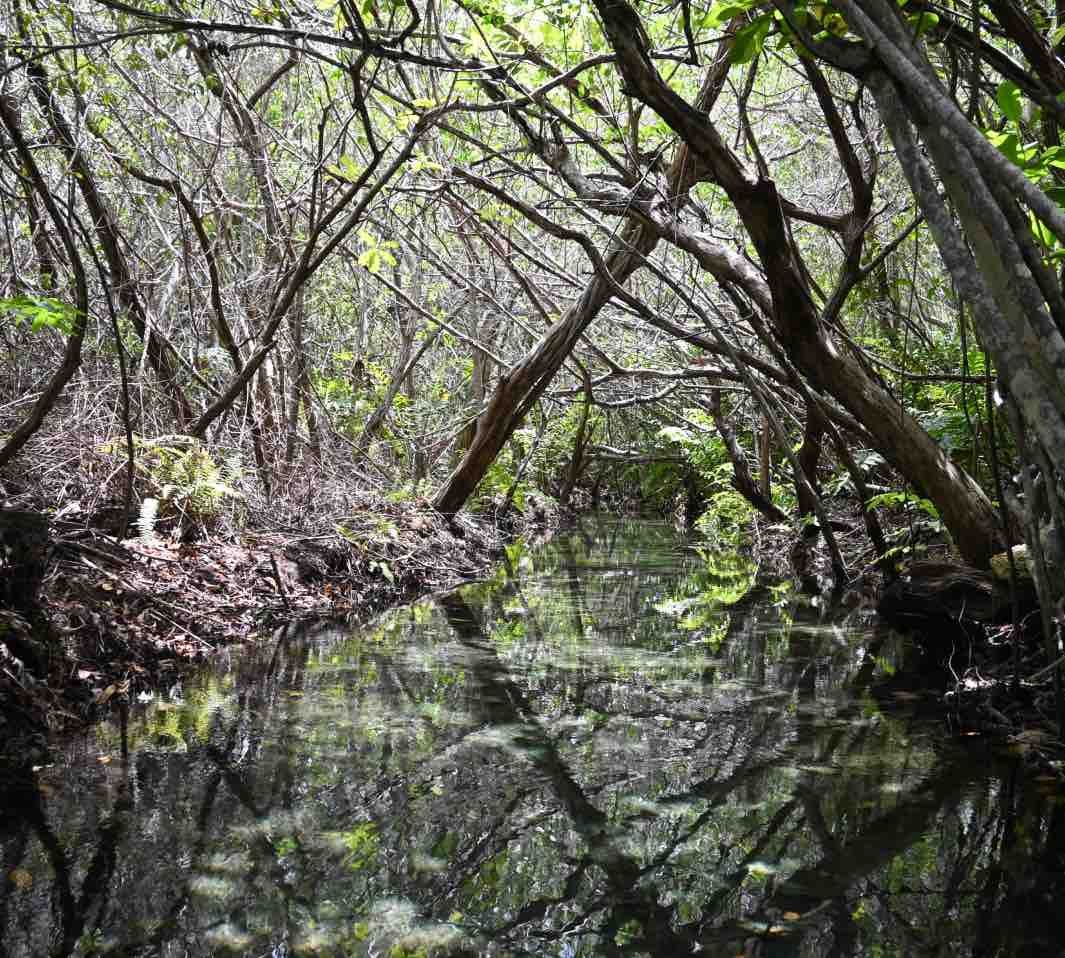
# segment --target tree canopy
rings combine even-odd
[[[267,494],[302,464],[337,463],[352,479],[428,491],[437,510],[454,514],[476,495],[512,499],[533,479],[566,500],[580,481],[597,486],[649,461],[731,485],[765,514],[810,516],[825,536],[838,576],[845,572],[824,508],[819,466],[827,455],[864,501],[875,491],[870,463],[883,463],[941,520],[964,559],[981,566],[1008,544],[1026,541],[1043,591],[1046,630],[1061,592],[1062,468],[1065,463],[1065,306],[1059,269],[1065,250],[1062,22],[1058,9],[1008,0],[965,4],[724,0],[713,3],[578,2],[277,0],[257,5],[99,0],[57,4],[13,0],[2,47],[0,99],[4,341],[10,356],[0,468],[32,460],[62,392],[107,378],[113,404],[120,371],[127,435],[178,431],[245,452]],[[773,502],[774,470],[794,492]]]

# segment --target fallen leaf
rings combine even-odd
[[[23,891],[27,890],[32,887],[33,881],[32,875],[24,869],[17,868],[10,871],[8,876],[9,880],[18,890]]]
[[[785,911],[782,916],[784,920],[795,921],[801,918],[801,916],[799,913],[792,911]]]

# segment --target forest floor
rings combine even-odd
[[[281,622],[305,618],[357,621],[389,605],[452,586],[483,574],[501,553],[507,534],[489,521],[462,514],[449,521],[416,500],[396,501],[368,496],[323,531],[279,531],[208,535],[186,544],[163,534],[120,539],[88,526],[70,514],[52,522],[47,570],[37,598],[41,615],[32,625],[12,612],[0,610],[0,680],[0,756],[33,762],[44,752],[50,734],[94,720],[116,702],[166,685],[225,645],[254,640]]]

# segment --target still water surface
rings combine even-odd
[[[908,646],[860,610],[826,616],[783,589],[763,585],[748,559],[684,542],[667,526],[644,522],[591,523],[528,554],[516,546],[494,580],[394,611],[359,629],[330,625],[286,633],[236,654],[129,715],[61,745],[56,762],[29,781],[5,781],[0,808],[0,956],[437,956],[1054,955],[1065,953],[1065,805],[1012,759],[976,742],[962,747],[899,681]]]

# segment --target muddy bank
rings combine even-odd
[[[390,605],[479,576],[500,556],[506,534],[488,521],[463,514],[449,521],[418,501],[399,503],[368,497],[327,530],[247,531],[236,537],[210,537],[183,543],[161,533],[122,539],[70,518],[45,522],[46,537],[27,546],[36,555],[8,556],[6,582],[20,576],[19,593],[6,596],[0,619],[0,749],[19,762],[38,761],[50,734],[93,719],[116,703],[176,681],[184,671],[230,643],[253,641],[278,622],[301,618],[359,619]]]
[[[1015,562],[1016,581],[1011,584],[1006,556],[995,556],[996,571],[975,569],[962,563],[942,536],[926,536],[922,542],[911,535],[899,515],[881,516],[894,554],[887,563],[871,548],[859,513],[838,508],[831,513],[835,533],[846,560],[849,578],[841,589],[831,590],[832,571],[824,541],[815,535],[799,538],[792,529],[760,519],[754,525],[752,543],[762,571],[795,581],[806,592],[821,592],[818,602],[868,605],[886,622],[909,637],[915,648],[916,674],[897,676],[900,690],[919,677],[923,689],[933,695],[944,722],[944,734],[963,738],[984,737],[1003,741],[1041,768],[1065,774],[1065,693],[1058,695],[1065,663],[1065,609],[1051,609],[1048,639],[1032,579],[1023,560]]]
[[[297,619],[358,619],[387,606],[479,576],[498,558],[509,531],[464,513],[450,522],[416,499],[399,502],[368,496],[320,527],[203,536],[192,542],[179,542],[169,531],[119,538],[70,516],[48,522],[34,611],[9,593],[0,612],[0,749],[23,762],[37,762],[51,733],[95,719],[116,704],[176,682],[188,669],[229,644],[255,640],[280,622]],[[1059,738],[1053,682],[1030,594],[1022,595],[1015,625],[1008,587],[949,559],[945,545],[932,547],[934,558],[898,562],[895,575],[886,576],[866,542],[861,516],[841,511],[833,519],[837,538],[846,549],[851,576],[846,589],[817,601],[876,606],[883,617],[909,632],[922,650],[928,681],[938,684],[947,733],[1013,737],[1025,748],[1051,755]],[[764,576],[796,579],[826,589],[832,574],[822,541],[799,539],[790,525],[754,523],[749,541]],[[519,522],[520,532],[559,518],[544,515],[541,507]],[[806,575],[796,575],[797,557]]]
[[[878,615],[890,623],[909,632],[942,680],[944,713],[951,731],[960,736],[981,735],[1007,739],[1032,759],[1050,762],[1057,768],[1065,754],[1062,732],[1065,723],[1059,686],[1061,679],[1061,614],[1051,615],[1051,636],[1045,635],[1034,582],[1022,574],[1012,584],[1000,575],[967,567],[955,561],[925,560],[904,564],[900,575],[882,587],[877,604]]]

